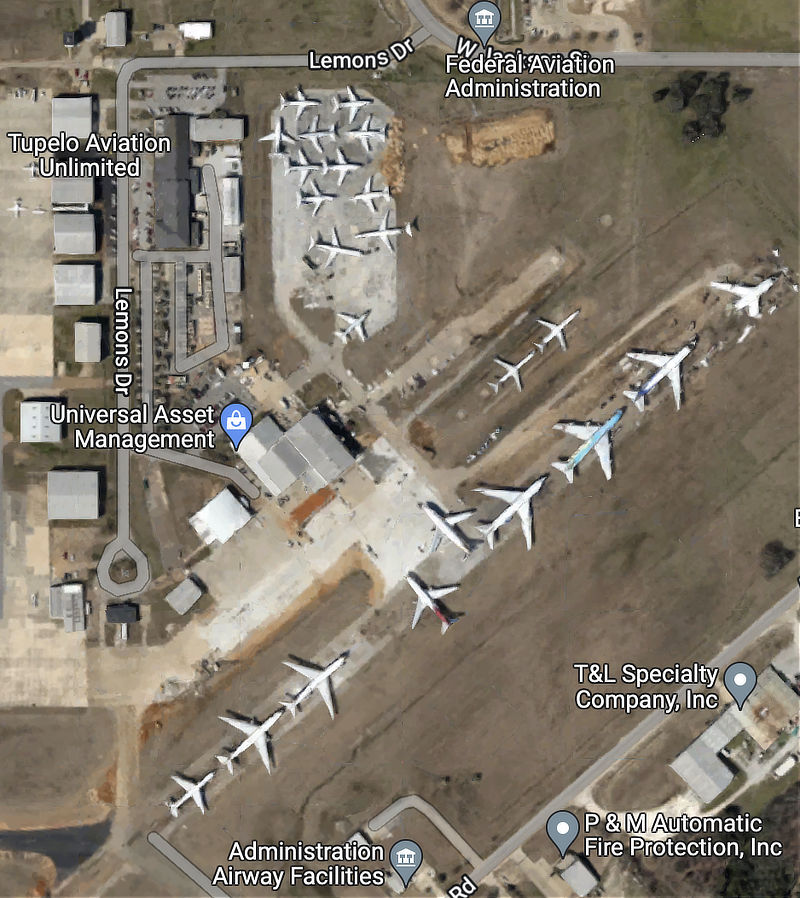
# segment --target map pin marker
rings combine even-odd
[[[755,669],[749,664],[745,662],[735,662],[726,669],[723,677],[725,686],[741,711],[744,703],[756,687],[757,681],[757,675]]]
[[[548,819],[546,825],[547,834],[560,853],[562,860],[565,856],[566,852],[579,835],[580,825],[578,818],[570,811],[562,810],[553,813]]]
[[[249,408],[241,403],[233,402],[223,408],[220,414],[220,426],[232,442],[234,449],[238,450],[239,444],[252,426],[253,417]]]
[[[415,841],[404,839],[395,843],[390,849],[389,858],[391,866],[402,880],[405,888],[422,863],[422,849]]]
[[[469,8],[468,21],[470,26],[484,47],[497,30],[501,20],[501,12],[498,6],[489,0],[479,0]]]

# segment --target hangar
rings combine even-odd
[[[190,518],[189,523],[204,543],[209,545],[216,541],[222,544],[226,542],[251,519],[251,513],[229,488],[225,488]]]
[[[94,520],[99,518],[99,506],[100,476],[98,471],[88,470],[62,470],[48,471],[47,486],[48,520]]]
[[[97,272],[94,264],[62,264],[53,265],[54,301],[55,306],[84,305],[95,305],[97,296]]]

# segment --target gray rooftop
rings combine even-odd
[[[99,473],[95,471],[76,470],[56,470],[48,472],[47,484],[48,498],[48,520],[93,520],[99,518]]]
[[[102,325],[98,322],[77,321],[74,325],[74,361],[81,363],[96,363],[101,361],[102,355]]]
[[[154,236],[156,245],[159,249],[182,248],[188,247],[191,242],[191,209],[189,115],[170,115],[161,120],[161,134],[170,138],[172,147],[169,152],[156,156],[154,169],[156,218]]]
[[[186,578],[165,596],[166,601],[178,614],[183,615],[187,613],[199,599],[202,595],[202,591],[195,581],[190,578]]]
[[[52,205],[91,205],[94,200],[94,179],[90,177],[70,178],[56,178],[51,179],[51,199]]]
[[[244,137],[244,119],[236,117],[209,118],[201,117],[192,117],[190,128],[191,139],[196,142],[216,142],[241,141]]]
[[[598,885],[599,880],[584,862],[580,858],[576,858],[567,868],[560,873],[561,878],[566,882],[579,898],[583,898],[594,888]]]
[[[54,424],[51,419],[51,405],[56,404],[64,404],[64,399],[58,397],[51,399],[37,399],[25,400],[20,403],[20,442],[59,442],[62,438],[62,425]]]
[[[65,632],[75,632],[86,631],[86,621],[84,601],[84,585],[75,581],[51,586],[50,591],[49,610],[50,618],[63,620]]]
[[[714,800],[730,783],[734,777],[734,771],[719,757],[719,753],[743,728],[742,722],[733,709],[729,708],[669,765],[687,784],[702,802],[707,804]]]
[[[94,305],[96,301],[97,281],[97,272],[94,264],[62,264],[53,265],[54,299],[56,306],[77,305]]]
[[[73,255],[93,255],[96,251],[96,243],[95,220],[93,214],[89,212],[58,212],[53,215],[54,231],[54,250],[56,254]]]
[[[94,99],[93,95],[75,97],[55,97],[52,101],[52,134],[56,136],[63,132],[67,136],[72,136],[82,140],[86,139],[92,131],[93,119]]]
[[[124,47],[127,43],[127,14],[123,11],[110,11],[104,16],[104,21],[106,32],[106,47]]]
[[[235,255],[223,257],[223,269],[224,291],[228,294],[236,294],[241,292],[242,281],[241,277],[242,273],[242,261],[241,256]]]

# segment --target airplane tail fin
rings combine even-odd
[[[493,391],[496,395],[499,391],[499,383],[495,381],[491,381],[487,383],[489,384],[488,385]]]
[[[220,764],[225,766],[229,773],[233,774],[233,764],[231,758],[227,756],[223,755],[216,755],[217,759]]]
[[[540,353],[544,353],[544,344],[536,343],[535,341],[534,345],[536,346]]]
[[[444,635],[450,627],[459,620],[459,616],[452,615],[442,620],[441,625],[441,634]]]
[[[403,231],[410,236],[412,235],[412,224],[409,220],[403,227]]]
[[[485,537],[490,549],[494,548],[495,529],[491,523],[487,524],[478,524],[477,527],[478,531],[482,533]]]
[[[281,701],[280,704],[291,712],[293,718],[296,716],[297,706],[297,702],[293,699],[289,701]]]
[[[645,406],[645,397],[637,391],[623,391],[623,395],[627,398],[631,400],[639,411],[643,413]]]
[[[561,462],[553,462],[552,466],[564,473],[569,483],[573,483],[574,473],[574,468],[567,463]]]
[[[178,808],[175,803],[170,801],[166,803],[169,809],[172,816],[178,818]]]
[[[345,331],[341,330],[335,330],[333,334],[345,344],[348,342],[348,336]]]

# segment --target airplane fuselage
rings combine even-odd
[[[468,554],[471,552],[472,548],[454,526],[450,524],[447,520],[428,504],[423,504],[422,508],[431,520],[436,528],[449,540]]]
[[[670,375],[671,372],[680,367],[681,363],[690,353],[694,347],[695,340],[673,355],[666,363],[657,370],[641,385],[636,394],[637,398],[648,395],[659,382]]]
[[[594,448],[606,434],[610,432],[613,428],[620,420],[625,410],[624,408],[616,411],[608,421],[601,425],[589,439],[579,447],[573,455],[569,457],[566,464],[570,468],[576,467]]]

